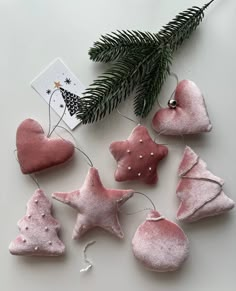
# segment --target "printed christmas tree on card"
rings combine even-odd
[[[58,256],[64,254],[65,248],[64,244],[62,242],[58,237],[58,233],[60,226],[57,220],[51,215],[52,205],[41,189],[37,189],[33,195],[30,199],[27,204],[27,210],[26,214],[23,218],[18,221],[18,225],[20,232],[16,239],[11,242],[9,248],[10,253],[14,255],[37,256]]]

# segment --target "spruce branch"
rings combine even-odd
[[[106,72],[96,80],[93,83],[85,92],[83,97],[80,100],[80,110],[76,113],[78,118],[82,120],[85,123],[91,123],[103,118],[107,113],[111,113],[117,106],[131,94],[137,84],[142,80],[153,64],[153,56],[155,56],[155,51],[150,51],[152,52],[144,57],[138,54],[129,54],[120,59]]]
[[[172,52],[168,46],[164,47],[159,47],[159,51],[156,55],[156,59],[150,71],[145,76],[137,87],[136,91],[136,95],[134,99],[134,112],[136,116],[146,117],[152,108],[156,100],[156,97],[159,93],[164,82],[166,78],[170,72],[170,67],[172,59]]]
[[[194,6],[179,14],[156,34],[147,32],[135,31],[119,31],[111,33],[101,37],[99,41],[95,42],[93,47],[89,51],[90,58],[95,61],[106,62],[114,62],[110,69],[93,82],[85,92],[83,97],[78,101],[80,108],[76,115],[81,119],[83,123],[91,123],[99,120],[112,111],[136,89],[136,93],[134,101],[134,111],[137,116],[146,117],[152,108],[155,102],[163,84],[170,71],[170,66],[173,52],[188,38],[201,22],[204,16],[204,11],[214,0],[206,4],[201,8]]]
[[[91,60],[98,62],[103,62],[105,63],[117,60],[117,59],[122,57],[131,52],[135,52],[135,51],[140,53],[145,54],[147,50],[152,50],[159,46],[161,39],[159,36],[148,32],[134,31],[129,30],[125,31],[121,31],[113,32],[100,37],[100,41],[95,42],[93,47],[89,51],[89,55]]]

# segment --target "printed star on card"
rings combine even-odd
[[[150,184],[154,184],[158,181],[157,168],[159,161],[163,159],[168,153],[168,149],[163,145],[156,144],[151,138],[148,132],[146,127],[139,125],[133,129],[131,134],[127,140],[114,142],[110,146],[110,151],[114,157],[117,162],[117,168],[115,172],[115,177],[116,181],[139,180],[145,183]]]
[[[77,210],[78,214],[72,237],[74,239],[79,239],[88,231],[96,227],[99,227],[115,235],[120,238],[124,238],[124,235],[119,222],[118,213],[119,206],[126,202],[130,198],[133,196],[134,190],[128,190],[108,189],[103,186],[97,169],[92,167],[90,168],[83,185],[80,189],[70,192],[61,192],[53,193],[52,197],[57,200],[69,205]]]
[[[58,82],[54,82],[54,87],[58,89],[59,88],[62,86],[59,80]]]

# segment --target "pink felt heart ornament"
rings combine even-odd
[[[207,132],[211,131],[212,127],[208,114],[205,102],[202,93],[195,83],[189,80],[182,80],[177,86],[175,92],[174,99],[176,103],[176,106],[171,106],[167,108],[163,108],[157,111],[152,120],[152,125],[155,131],[164,135],[176,135],[195,134],[203,132]]]
[[[25,119],[19,126],[17,130],[16,137],[17,156],[21,169],[22,173],[27,174],[38,172],[45,169],[64,163],[72,157],[74,153],[74,145],[69,141],[59,138],[50,138],[45,135],[44,131],[41,126],[38,122],[32,119]]]
[[[183,263],[186,259],[188,255],[189,251],[189,243],[188,239],[181,228],[176,224],[166,219],[160,215],[157,211],[153,210],[148,215],[145,222],[140,225],[136,231],[134,236],[132,240],[132,247],[134,256],[150,270],[158,272],[163,272],[174,271],[178,269]]]

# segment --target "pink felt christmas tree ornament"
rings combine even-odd
[[[181,202],[177,214],[177,219],[182,221],[191,222],[210,216],[217,215],[228,211],[234,208],[235,203],[224,193],[222,188],[224,183],[222,179],[214,175],[208,170],[206,164],[191,148],[187,146],[184,151],[183,157],[178,170],[180,180],[176,190],[177,196]]]
[[[148,214],[145,222],[140,225],[136,231],[132,240],[132,246],[133,252],[135,257],[149,269],[153,271],[160,272],[176,271],[183,263],[186,259],[188,255],[189,251],[189,243],[188,239],[181,228],[176,224],[166,219],[160,215],[157,211],[153,210]]]
[[[158,178],[157,173],[157,168],[159,161],[163,159],[168,153],[168,150],[166,146],[157,144],[152,140],[148,132],[146,127],[138,125],[133,130],[127,140],[114,142],[110,146],[110,151],[113,156],[117,162],[117,168],[115,172],[115,180],[117,181],[138,180],[148,184],[153,184],[157,183]]]
[[[195,134],[203,132],[209,132],[212,128],[211,122],[210,122],[204,98],[200,90],[195,83],[189,80],[182,80],[177,86],[175,92],[174,99],[169,100],[168,104],[169,108],[163,108],[157,111],[153,118],[152,123],[153,128],[159,133],[166,135],[178,135]]]
[[[74,145],[69,141],[59,138],[51,138],[46,136],[40,124],[36,121],[32,119],[25,119],[19,126],[17,130],[16,137],[17,156],[21,169],[22,173],[27,174],[38,172],[43,170],[63,163],[71,159],[74,153]]]
[[[14,255],[33,256],[59,256],[65,253],[65,247],[61,240],[58,238],[58,234],[60,227],[59,223],[52,215],[52,205],[41,189],[38,189],[30,199],[27,204],[27,210],[26,215],[18,222],[18,226],[20,231],[20,235],[14,240],[10,244],[9,249],[10,253]]]

